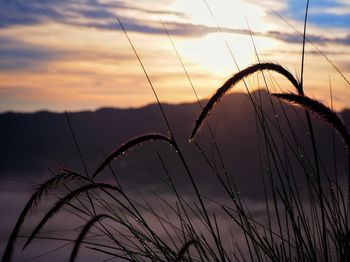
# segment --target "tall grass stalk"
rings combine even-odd
[[[174,194],[177,206],[172,205],[158,193],[154,192],[165,212],[160,213],[144,198],[142,203],[130,197],[121,187],[110,184],[95,182],[87,177],[67,169],[41,185],[33,195],[22,214],[13,233],[15,239],[28,212],[41,198],[44,193],[55,188],[61,183],[70,183],[78,180],[86,184],[69,192],[54,205],[41,220],[25,243],[25,248],[32,242],[44,225],[64,206],[74,206],[72,201],[75,197],[84,202],[83,193],[94,190],[102,190],[109,198],[103,197],[97,192],[90,194],[96,208],[102,208],[106,213],[95,215],[84,212],[84,216],[91,216],[74,242],[71,261],[75,260],[82,243],[89,243],[84,240],[94,227],[112,242],[109,246],[102,246],[97,242],[90,242],[87,248],[126,260],[140,260],[175,261],[181,260],[202,261],[228,261],[234,258],[239,260],[276,261],[298,260],[305,261],[333,260],[344,261],[349,258],[348,207],[343,206],[345,194],[341,186],[330,177],[326,176],[329,185],[335,184],[328,193],[324,189],[319,196],[318,185],[308,172],[312,162],[305,162],[305,157],[300,157],[298,150],[294,149],[294,144],[298,144],[294,135],[290,138],[282,130],[282,125],[263,112],[259,116],[258,126],[263,123],[262,136],[266,143],[261,144],[261,156],[260,163],[263,169],[269,166],[268,179],[264,184],[266,208],[269,222],[260,221],[254,218],[244,201],[239,194],[228,195],[231,200],[225,204],[217,202],[223,213],[218,210],[213,213],[208,210],[208,200],[199,194],[202,203],[192,205],[181,193],[173,181],[169,170],[160,153],[157,154],[166,176],[165,182]],[[330,124],[341,136],[348,148],[350,144],[350,135],[340,118],[329,108],[315,100],[299,94],[281,93],[283,94],[272,94],[273,97],[300,105],[306,110],[311,111]],[[147,145],[148,141],[163,141],[171,145],[175,152],[180,150],[171,138],[160,134],[145,134],[127,142],[112,152],[96,169],[92,176],[95,181],[98,176],[113,160],[128,156],[124,153],[136,147],[141,148]],[[296,159],[302,169],[310,186],[309,200],[313,206],[315,214],[320,214],[321,198],[324,202],[324,219],[327,232],[325,236],[328,245],[323,245],[322,231],[324,225],[309,217],[308,203],[302,200],[305,196],[300,190],[300,183],[296,181],[292,159]],[[235,243],[233,248],[235,252],[231,255],[225,245],[227,235],[222,236],[222,226],[218,220],[219,213],[241,229],[245,245]],[[272,68],[289,76],[287,70],[277,65],[260,63],[238,73],[239,77],[234,76],[230,83],[235,83],[253,70],[258,71],[262,68]],[[225,92],[220,88],[220,95],[215,94],[203,109],[200,118],[206,118],[216,102]],[[145,211],[157,221],[165,234],[166,240],[161,237],[145,217]],[[213,173],[218,172],[196,141],[193,142]],[[276,139],[270,131],[273,129],[277,130],[283,143],[282,154],[278,148]],[[229,192],[228,184],[221,180],[224,191]],[[12,257],[7,255],[2,261],[10,261]],[[114,225],[104,223],[107,217]],[[9,243],[12,250],[14,243],[13,238]],[[269,204],[271,192],[273,205]],[[212,242],[207,238],[207,234],[211,235]],[[323,258],[326,253],[329,258]],[[273,223],[276,218],[278,223]],[[220,179],[220,175],[214,176]]]
[[[51,238],[71,243],[70,261],[75,261],[84,247],[105,256],[126,261],[350,261],[350,136],[346,126],[334,110],[304,94],[304,64],[307,16],[309,1],[307,1],[304,25],[300,81],[285,68],[276,63],[261,61],[247,20],[257,63],[240,70],[237,62],[226,40],[225,41],[238,71],[219,88],[203,107],[199,99],[189,74],[165,25],[156,9],[160,21],[179,60],[201,110],[189,139],[215,179],[227,198],[213,199],[205,195],[196,176],[178,143],[166,113],[150,77],[121,20],[116,18],[144,73],[158,105],[169,135],[155,133],[143,134],[126,142],[106,156],[90,176],[88,172],[67,113],[67,118],[79,157],[83,165],[84,174],[66,169],[40,185],[33,194],[20,215],[6,247],[2,261],[11,262],[15,244],[23,224],[32,209],[50,193],[60,190],[64,193],[44,215],[26,240],[25,249],[36,239],[50,239],[38,234],[65,207],[85,222],[76,232],[77,238]],[[248,198],[240,193],[239,187],[227,168],[218,143],[210,126],[209,115],[229,91],[240,82],[244,82],[254,112],[258,161],[262,182],[259,186],[263,193],[263,201],[254,203],[263,205],[264,215],[256,215],[258,207],[252,208]],[[176,177],[163,152],[156,150],[156,158],[161,170],[159,176],[169,195],[163,195],[161,191],[151,190],[146,194],[130,192],[123,187],[110,163],[129,157],[126,152],[145,149],[153,142],[164,142],[169,145],[167,154],[175,154],[182,165],[181,171],[177,170]],[[333,133],[333,150],[334,174],[327,171],[317,146],[311,118],[314,114],[327,123],[343,138],[347,154],[347,188],[342,187],[341,168],[336,160],[336,141]],[[245,80],[257,73],[262,73],[266,90],[275,89],[278,84],[271,73],[283,76],[298,93],[269,93],[267,98],[250,92]],[[222,170],[216,166],[196,139],[203,122],[207,123],[210,138],[220,159]],[[312,151],[302,142],[303,137],[294,130],[295,123],[302,126],[306,132],[310,132]],[[175,181],[180,175],[186,178],[195,197],[188,195]],[[114,182],[101,182],[103,173],[111,172]],[[222,35],[222,30],[207,2],[203,0]],[[289,108],[289,102],[298,105],[302,110],[297,107]],[[305,111],[306,123],[299,114]],[[274,115],[268,112],[270,106]],[[84,203],[90,203],[92,210]],[[268,99],[269,103],[264,103],[264,99]],[[238,122],[235,128],[241,128]]]

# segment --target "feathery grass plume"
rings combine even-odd
[[[178,253],[176,261],[182,261],[184,258],[185,252],[188,251],[189,247],[194,244],[197,244],[197,241],[195,240],[191,240],[187,242],[186,242],[182,247]]]
[[[93,225],[97,222],[101,221],[102,219],[107,218],[114,220],[116,219],[106,214],[100,214],[95,216],[85,224],[84,228],[81,231],[78,237],[75,242],[74,247],[71,254],[70,259],[71,262],[74,262],[79,250],[81,244],[85,236]]]
[[[303,91],[301,85],[289,71],[280,65],[272,63],[257,63],[242,70],[237,73],[226,81],[216,92],[210,99],[205,106],[200,115],[197,119],[195,126],[192,132],[189,140],[191,141],[193,139],[199,128],[202,125],[203,121],[209,114],[217,102],[219,102],[222,97],[235,85],[240,81],[254,73],[261,71],[273,71],[278,73],[282,75],[287,78],[296,89],[299,94],[303,96]]]
[[[31,209],[40,201],[41,197],[45,194],[51,189],[57,186],[58,184],[67,179],[79,179],[86,178],[76,173],[68,173],[64,171],[64,172],[56,175],[38,186],[34,193],[32,195],[30,199],[25,206],[20,215],[12,232],[10,236],[4,253],[2,258],[2,262],[8,262],[12,260],[12,255],[15,243],[16,243],[18,233],[26,217]]]
[[[70,201],[74,198],[78,196],[82,193],[87,192],[94,189],[106,189],[115,190],[119,192],[120,192],[119,188],[115,186],[109,184],[103,183],[92,183],[80,187],[74,190],[69,193],[63,198],[58,201],[46,214],[34,230],[28,239],[23,247],[24,250],[33,239],[50,218],[54,216],[66,203]]]
[[[102,164],[98,167],[94,173],[93,172],[92,179],[93,179],[113,160],[115,159],[127,151],[131,150],[135,147],[140,145],[145,142],[153,140],[157,140],[164,141],[171,145],[172,146],[176,147],[173,142],[172,139],[164,135],[156,133],[149,133],[151,134],[147,134],[136,137],[130,140],[124,144],[122,145],[117,149],[113,151],[110,155],[106,157]]]
[[[308,98],[310,97],[289,93],[282,93],[278,94],[273,92],[272,96],[297,104],[307,109],[321,117],[324,120],[332,125],[339,133],[342,137],[347,146],[348,149],[350,149],[350,135],[348,131],[343,122],[337,114],[328,107],[318,101],[314,99]]]

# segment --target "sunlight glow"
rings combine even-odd
[[[279,63],[287,67],[292,73],[299,74],[300,66],[301,36],[289,26],[271,13],[271,10],[282,12],[287,11],[290,4],[285,1],[277,2],[270,0],[223,0],[219,1],[209,0],[159,0],[152,2],[144,0],[131,3],[121,2],[117,5],[109,0],[99,0],[100,4],[112,4],[108,9],[99,9],[83,1],[71,4],[69,9],[63,2],[54,7],[61,13],[66,12],[67,18],[63,16],[61,21],[47,18],[35,23],[18,23],[0,28],[0,110],[35,110],[48,107],[53,110],[72,107],[76,109],[95,108],[108,105],[118,107],[139,106],[155,101],[145,77],[132,51],[128,42],[115,19],[116,15],[120,16],[149,74],[164,102],[178,102],[193,101],[194,97],[177,56],[159,20],[158,14],[165,23],[177,50],[192,79],[201,98],[206,98],[224,81],[238,70],[227,47],[227,43],[241,69],[258,61],[248,28],[248,23],[260,60]],[[350,48],[347,29],[343,27],[324,27],[311,22],[308,26],[308,34],[331,60],[335,62],[349,79]],[[305,83],[312,94],[321,94],[327,99],[328,87],[328,76],[332,75],[334,91],[349,94],[350,90],[325,59],[308,43],[306,49],[306,78]],[[302,21],[285,16],[298,30],[302,30]],[[344,100],[338,99],[334,103],[340,108],[347,106]],[[310,16],[320,13],[320,8],[310,9]],[[22,101],[26,97],[32,101],[27,103]],[[206,2],[215,16],[214,21]],[[51,105],[47,105],[46,101],[54,101]],[[159,13],[155,13],[154,5]]]

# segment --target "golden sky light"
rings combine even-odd
[[[228,1],[199,0],[189,1],[182,0],[152,1],[112,1],[104,0],[72,2],[51,0],[44,3],[36,0],[0,2],[0,103],[0,111],[33,111],[45,109],[54,111],[92,109],[103,107],[136,107],[155,101],[146,79],[116,19],[117,15],[121,19],[150,76],[162,101],[174,103],[195,100],[184,72],[158,16],[164,23],[200,97],[205,99],[224,81],[238,70],[226,45],[231,49],[239,67],[243,68],[258,61],[248,29],[249,24],[260,60],[280,63],[296,75],[300,75],[301,36],[271,11],[277,12],[302,32],[304,1],[258,1],[250,0]],[[347,26],[350,22],[350,4],[345,1],[334,1],[331,6],[326,0],[311,3],[308,36],[341,70],[345,77],[350,78],[350,33]],[[350,92],[350,87],[313,46],[308,44],[306,50],[305,90],[307,94],[329,102],[329,77],[332,84],[336,109],[346,108]],[[261,87],[255,79],[251,88]]]

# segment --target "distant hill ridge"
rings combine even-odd
[[[0,178],[10,176],[14,177],[33,176],[47,173],[46,167],[62,165],[74,168],[81,168],[76,152],[65,114],[42,111],[34,113],[0,113]],[[148,132],[160,132],[166,134],[167,130],[157,104],[152,104],[143,107],[130,109],[102,108],[95,111],[88,111],[69,113],[73,128],[89,167],[92,171],[102,159],[102,151],[108,153],[114,148],[133,137]],[[246,165],[249,158],[256,149],[256,124],[255,114],[251,102],[245,94],[233,93],[226,96],[217,106],[209,118],[219,145],[221,146],[224,154],[238,163],[235,168],[240,169],[239,163]],[[180,105],[167,104],[163,105],[177,140],[190,157],[192,152],[187,143],[191,130],[200,111],[199,103],[185,103]],[[314,118],[316,134],[324,144],[320,146],[320,150],[327,151],[330,147],[330,129],[323,128],[327,125]],[[264,91],[254,92],[254,95],[261,95],[262,103],[267,115],[274,116],[268,94]],[[303,109],[286,106],[286,112],[291,114],[291,121],[297,122],[298,120],[294,115],[296,110],[302,117]],[[207,129],[203,128],[197,139],[204,144],[208,144]],[[345,110],[340,114],[346,123],[350,124],[350,110]],[[295,128],[297,133],[306,133],[301,125]]]

